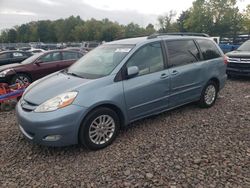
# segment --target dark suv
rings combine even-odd
[[[4,51],[0,52],[0,66],[10,64],[23,62],[22,61],[33,55],[31,52],[18,51],[14,50],[12,51]]]
[[[54,51],[49,51],[36,54],[27,59],[20,63],[13,64],[0,67],[0,82],[3,82],[11,84],[20,83],[30,83],[33,81],[45,76],[49,74],[65,68],[66,68],[72,64],[78,59],[83,56],[83,54],[79,52],[66,50],[52,50]]]
[[[250,76],[250,40],[249,40],[245,42],[236,50],[225,54],[229,57],[228,60],[227,73],[228,77],[235,76]]]

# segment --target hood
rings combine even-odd
[[[59,73],[52,74],[37,81],[32,84],[27,88],[23,97],[24,99],[25,100],[29,102],[34,104],[39,105],[48,100],[58,95],[68,91],[77,90],[77,88],[92,80],[77,77],[63,73],[59,72]]]
[[[11,64],[0,66],[0,71],[4,71],[4,70],[17,67],[22,66],[22,64],[18,63],[13,63],[15,64]]]
[[[250,58],[250,51],[239,51],[235,50],[237,51],[233,51],[226,54],[228,57],[243,58]]]

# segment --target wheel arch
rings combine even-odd
[[[99,108],[108,108],[112,110],[118,115],[120,122],[121,127],[124,127],[126,124],[126,118],[124,113],[117,105],[110,103],[101,103],[103,104],[99,104],[95,106],[94,106],[87,111],[87,113],[86,113],[81,121],[81,125],[83,122],[90,113]],[[81,126],[80,124],[79,128],[80,130],[80,126]]]
[[[33,78],[31,74],[26,72],[22,72],[24,71],[20,72],[16,72],[16,73],[12,75],[10,80],[12,80],[15,76],[19,74],[23,74],[28,76],[30,78],[31,82],[33,82]]]
[[[211,81],[215,83],[217,87],[217,90],[221,89],[220,88],[220,82],[218,78],[214,77],[213,77],[208,81]]]
[[[99,104],[89,109],[82,119],[80,124],[78,128],[78,134],[77,132],[78,137],[77,139],[79,144],[80,142],[79,135],[81,127],[87,116],[95,110],[99,108],[108,108],[112,110],[117,114],[120,121],[120,128],[121,128],[125,127],[126,123],[125,115],[122,111],[117,105],[110,103],[101,103],[103,104]]]

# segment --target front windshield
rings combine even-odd
[[[21,62],[21,64],[28,64],[32,63],[39,57],[44,53],[38,53],[28,58]]]
[[[236,50],[243,51],[250,51],[250,40],[249,40],[245,42]]]
[[[78,76],[90,79],[94,79],[109,75],[114,69],[122,60],[129,52],[133,47],[132,45],[115,45],[107,44],[96,48],[90,52],[88,53],[80,59],[68,69],[68,73],[71,74],[78,75]]]

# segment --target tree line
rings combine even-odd
[[[176,20],[176,11],[171,11],[158,17],[157,30],[153,24],[149,24],[145,27],[141,27],[141,26],[132,22],[126,25],[119,24],[118,22],[113,22],[107,19],[99,20],[94,19],[86,20],[81,19],[80,16],[71,16],[65,19],[60,19],[53,21],[47,20],[31,22],[2,31],[0,37],[0,42],[12,42],[10,43],[19,42],[33,42],[37,41],[46,42],[64,42],[97,41],[110,41],[118,39],[149,35],[156,32],[199,32],[206,33],[212,36],[219,36],[223,37],[230,36],[235,36],[241,33],[246,33],[250,34],[250,4],[246,7],[244,11],[240,12],[236,4],[237,0],[194,0],[192,7],[187,10],[182,12]]]

